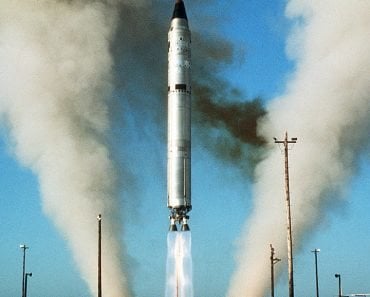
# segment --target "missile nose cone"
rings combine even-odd
[[[186,19],[187,21],[187,17],[184,2],[181,0],[176,0],[175,7],[173,12],[172,19],[179,18]]]

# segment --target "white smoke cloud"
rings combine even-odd
[[[122,258],[124,251],[120,241],[122,232],[119,210],[119,202],[116,196],[117,177],[104,136],[109,129],[108,102],[112,88],[112,58],[110,54],[110,40],[113,38],[118,15],[114,5],[120,3],[133,3],[124,1],[79,1],[1,0],[0,5],[0,110],[3,121],[9,129],[11,144],[15,154],[22,164],[32,169],[39,177],[44,212],[55,222],[61,232],[67,239],[75,260],[92,293],[96,296],[97,272],[97,226],[96,215],[101,213],[103,217],[103,283],[104,297],[125,297],[131,295]],[[145,2],[139,1],[140,6]]]
[[[330,0],[326,1],[290,0],[287,6],[286,13],[296,24],[288,40],[287,51],[296,61],[296,68],[287,85],[284,95],[272,101],[268,107],[268,114],[260,124],[260,133],[271,142],[273,137],[282,138],[287,130],[290,137],[298,137],[298,142],[289,153],[292,201],[293,235],[295,248],[299,248],[299,240],[308,229],[312,227],[324,210],[324,206],[337,197],[341,199],[346,182],[354,172],[358,155],[368,142],[368,133],[370,126],[370,45],[368,41],[370,29],[370,2],[361,0],[349,1]],[[263,296],[270,284],[269,246],[271,242],[279,253],[279,257],[286,255],[286,212],[284,190],[284,157],[276,146],[271,147],[270,155],[257,167],[257,181],[254,186],[254,211],[246,223],[240,242],[239,252],[237,256],[237,269],[232,278],[228,293],[228,297],[247,296]],[[328,195],[335,192],[340,195]]]

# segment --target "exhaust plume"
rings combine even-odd
[[[167,237],[167,252],[166,275],[166,280],[165,297],[171,297],[175,296],[194,297],[193,290],[192,263],[191,244],[191,231],[181,231],[179,232],[168,232]]]
[[[108,297],[125,297],[130,295],[122,258],[124,251],[120,242],[121,226],[116,188],[118,180],[107,145],[106,135],[109,128],[109,116],[108,99],[112,90],[112,58],[109,51],[110,41],[114,35],[117,17],[115,7],[119,1],[96,1],[2,0],[0,6],[0,110],[3,121],[10,131],[11,146],[15,154],[22,164],[32,169],[38,176],[44,211],[53,221],[67,240],[79,269],[92,294],[96,296],[97,270],[97,225],[96,214],[101,213],[103,217],[103,294]]]
[[[290,137],[298,137],[298,142],[290,152],[290,180],[292,196],[293,236],[295,249],[299,247],[302,236],[315,225],[330,203],[344,196],[344,184],[355,171],[359,153],[369,144],[368,136],[370,125],[369,111],[370,107],[370,44],[368,40],[370,29],[370,3],[366,1],[318,1],[290,0],[285,11],[295,24],[287,45],[288,53],[296,60],[296,69],[288,84],[284,95],[272,101],[267,108],[268,113],[260,123],[259,128],[260,135],[269,141],[274,137],[282,138],[287,130]],[[237,257],[237,268],[232,278],[228,296],[263,296],[269,286],[269,244],[272,243],[281,256],[286,255],[285,209],[283,156],[278,147],[271,147],[268,157],[256,167],[257,180],[254,186],[254,211],[246,223],[239,243],[240,247]]]

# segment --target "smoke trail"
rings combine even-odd
[[[370,125],[370,63],[368,35],[370,31],[370,3],[366,1],[316,1],[290,0],[286,10],[287,15],[297,23],[289,39],[288,46],[289,53],[295,58],[297,63],[296,70],[289,83],[283,96],[271,102],[268,108],[268,113],[260,127],[261,135],[268,139],[275,137],[282,138],[286,129],[292,137],[298,137],[298,143],[290,153],[290,168],[292,196],[293,234],[295,248],[299,247],[299,241],[303,234],[315,224],[327,206],[337,197],[342,197],[345,183],[355,170],[359,152],[369,143],[368,136]],[[246,224],[237,259],[238,267],[232,279],[228,296],[262,296],[269,285],[269,243],[273,243],[280,256],[286,254],[285,213],[283,190],[283,157],[276,146],[267,159],[257,166],[258,180],[255,184],[254,212]]]
[[[24,165],[29,167],[38,175],[39,179],[44,211],[53,221],[67,239],[75,260],[92,293],[96,295],[96,278],[97,264],[96,257],[97,227],[96,214],[103,213],[103,290],[105,296],[129,296],[130,290],[127,284],[127,276],[123,269],[122,255],[125,253],[120,243],[121,226],[119,216],[119,204],[116,191],[117,177],[106,142],[106,133],[109,127],[108,113],[108,99],[112,90],[112,58],[109,52],[109,42],[113,36],[117,18],[115,5],[119,1],[62,1],[2,0],[0,6],[0,111],[5,123],[9,129],[13,147],[17,157]]]

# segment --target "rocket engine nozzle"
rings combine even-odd
[[[175,219],[170,216],[170,224],[169,231],[173,232],[177,231],[177,228]]]
[[[190,229],[188,223],[188,217],[184,217],[182,220],[181,225],[182,223],[181,230],[182,231],[190,231]]]
[[[169,216],[170,222],[169,231],[174,232],[178,231],[177,224],[181,226],[180,229],[182,231],[190,231],[189,224],[188,225],[189,216],[185,214],[173,213],[172,213],[170,217]]]

